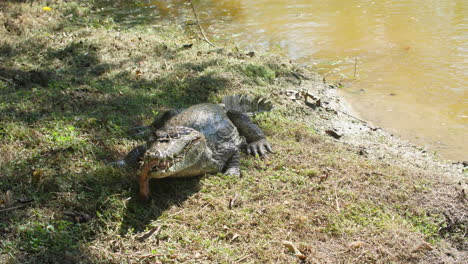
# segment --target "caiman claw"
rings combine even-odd
[[[247,149],[247,154],[256,156],[258,155],[262,157],[267,156],[267,153],[273,153],[271,145],[266,139],[261,139],[256,141],[255,141],[248,144]]]

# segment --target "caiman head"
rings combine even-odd
[[[171,127],[156,130],[148,142],[147,149],[143,157],[142,171],[147,171],[151,178],[161,178],[177,176],[193,176],[198,172],[195,168],[203,167],[201,164],[206,156],[207,147],[205,138],[203,134],[189,127]]]
[[[207,162],[211,156],[211,151],[207,146],[206,140],[203,134],[189,127],[170,127],[160,129],[154,132],[153,136],[149,139],[146,152],[143,157],[143,162],[139,179],[140,197],[144,200],[148,200],[150,191],[149,188],[149,181],[151,178],[182,177],[195,176],[205,173]]]

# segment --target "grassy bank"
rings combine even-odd
[[[466,210],[466,196],[434,171],[393,165],[391,160],[371,160],[362,155],[354,148],[329,139],[313,121],[321,115],[282,97],[286,90],[300,90],[304,82],[324,85],[319,76],[276,56],[255,54],[232,47],[211,47],[175,25],[136,25],[130,28],[119,25],[112,17],[99,15],[92,1],[34,1],[32,5],[8,0],[0,5],[0,263],[293,263],[303,261],[281,243],[286,240],[294,243],[310,263],[433,263],[443,261],[462,262],[466,244],[466,220],[453,213]],[[145,139],[135,136],[133,128],[149,124],[156,113],[164,110],[204,102],[218,103],[224,95],[237,93],[268,97],[277,105],[276,110],[254,117],[274,146],[277,153],[263,160],[242,156],[242,178],[213,175],[188,179],[152,181],[153,202],[141,205],[136,199],[135,172],[111,168],[107,163],[120,158]],[[143,237],[151,231],[156,231],[152,237]]]

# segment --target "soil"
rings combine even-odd
[[[443,159],[435,154],[429,152],[425,149],[415,145],[405,140],[395,136],[367,121],[363,120],[353,111],[352,107],[340,94],[339,89],[336,85],[325,83],[322,85],[317,85],[317,81],[304,83],[302,94],[306,96],[308,90],[310,95],[303,99],[305,105],[309,105],[310,110],[314,111],[319,114],[321,118],[317,119],[314,118],[310,120],[320,130],[326,133],[326,131],[335,131],[339,136],[339,141],[354,147],[358,149],[360,155],[364,155],[371,159],[388,160],[405,167],[421,168],[429,170],[434,170],[458,181],[462,181],[464,177],[464,172],[467,167],[465,162],[454,162]],[[317,106],[317,100],[321,102]]]
[[[447,256],[444,260],[450,263],[468,259],[468,243],[466,239],[466,233],[468,205],[466,197],[468,162],[455,162],[443,159],[437,155],[396,136],[373,124],[360,118],[353,110],[351,105],[341,96],[338,85],[328,83],[318,75],[313,75],[303,81],[300,89],[287,91],[280,96],[283,104],[297,108],[304,112],[304,122],[310,124],[321,134],[328,136],[329,140],[345,145],[351,150],[367,159],[399,167],[415,173],[424,173],[430,177],[426,180],[432,183],[430,190],[417,199],[422,208],[431,208],[430,212],[443,214],[446,221],[438,231],[453,245],[447,244],[445,249],[436,249],[442,251],[438,258],[433,258],[440,261],[440,255]],[[461,237],[451,239],[451,235],[455,232],[463,229]]]

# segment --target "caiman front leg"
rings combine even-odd
[[[124,159],[125,165],[132,167],[137,167],[137,165],[139,165],[141,160],[147,149],[147,147],[145,143],[144,145],[142,145],[138,146],[128,153],[126,157]]]
[[[237,149],[227,164],[225,169],[224,174],[230,176],[240,176],[240,153]]]
[[[149,189],[149,181],[151,178],[150,174],[153,166],[158,162],[154,160],[154,164],[150,163],[146,164],[141,168],[141,172],[138,179],[139,188],[140,190],[139,195],[141,199],[145,201],[149,199],[150,190]],[[140,145],[129,152],[129,154],[125,157],[123,161],[127,166],[136,167],[139,165],[147,149],[147,145]]]
[[[252,121],[249,116],[238,111],[231,110],[226,113],[230,119],[237,128],[240,135],[245,137],[248,145],[246,150],[248,154],[264,156],[266,156],[268,152],[273,153],[271,145],[266,139],[265,135],[261,129],[254,123]]]
[[[141,145],[131,150],[124,159],[113,162],[110,163],[111,166],[123,168],[127,167],[131,167],[135,168],[140,162],[147,148],[146,145]]]

